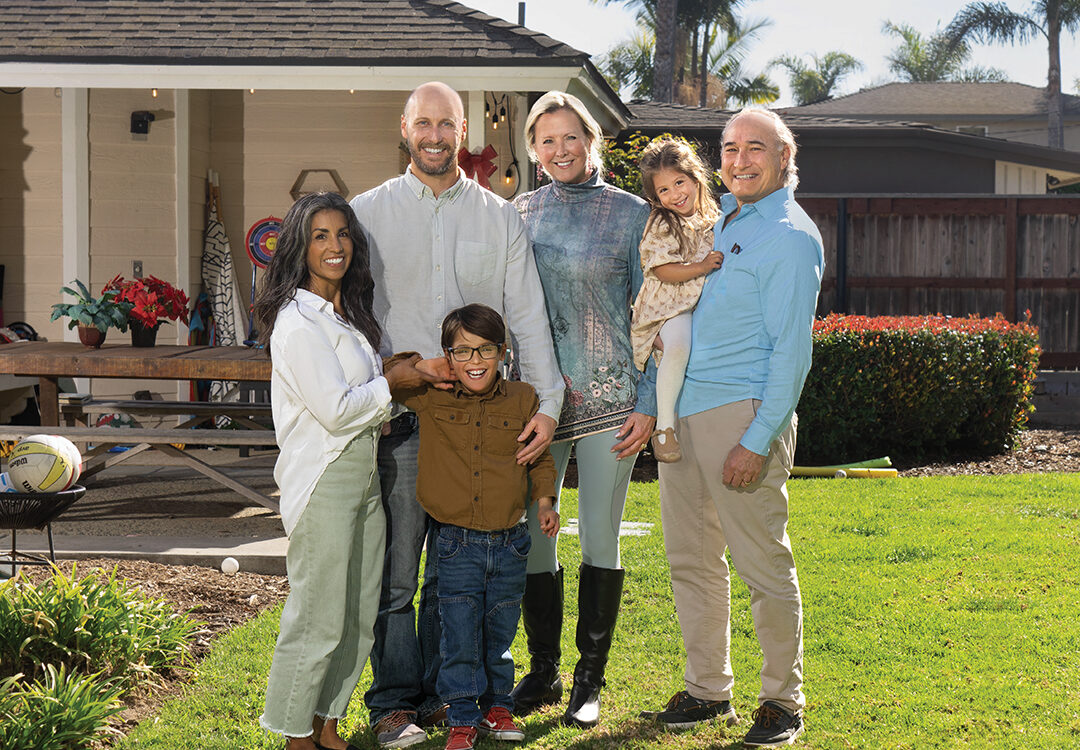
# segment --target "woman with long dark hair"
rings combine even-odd
[[[282,520],[290,540],[286,563],[291,592],[283,609],[261,726],[286,737],[288,750],[352,749],[336,732],[370,651],[380,591],[385,545],[385,525],[376,462],[378,436],[390,413],[390,387],[411,387],[433,379],[414,368],[419,356],[402,361],[384,374],[378,350],[382,332],[372,312],[373,288],[368,249],[358,221],[346,201],[335,193],[316,193],[298,199],[286,216],[253,311],[261,342],[272,357],[271,400],[279,454],[274,473],[280,492]]]

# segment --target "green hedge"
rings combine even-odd
[[[1028,322],[1010,323],[1002,317],[982,318],[844,316],[832,314],[815,322],[813,361],[798,407],[799,423],[796,462],[804,465],[840,463],[887,455],[900,462],[945,459],[964,455],[997,453],[1011,448],[1027,422],[1039,353],[1037,328]]]

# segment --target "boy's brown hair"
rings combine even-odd
[[[444,349],[452,348],[457,334],[461,330],[500,345],[505,344],[506,332],[504,320],[498,312],[488,306],[477,303],[472,303],[451,311],[445,318],[442,324],[441,344]]]

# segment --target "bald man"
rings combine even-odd
[[[564,384],[556,362],[540,282],[523,223],[514,207],[462,173],[457,156],[468,130],[460,95],[443,83],[429,81],[411,92],[401,118],[401,133],[411,158],[406,173],[352,199],[351,205],[369,238],[375,290],[374,310],[384,330],[383,352],[418,351],[426,357],[442,356],[440,323],[448,312],[467,303],[480,302],[500,311],[507,323],[522,379],[538,390],[541,408],[519,435],[518,463],[532,462],[548,449],[561,408]],[[422,727],[445,720],[445,702],[436,695],[439,648],[436,556],[428,555],[418,614],[412,603],[417,588],[420,555],[432,524],[416,500],[415,488],[419,442],[415,415],[407,411],[395,417],[380,442],[378,463],[388,530],[383,586],[372,653],[373,683],[365,695],[373,730],[381,747],[404,747],[427,739]]]

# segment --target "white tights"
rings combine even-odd
[[[657,429],[674,428],[676,404],[682,387],[691,347],[691,326],[692,312],[688,311],[667,320],[660,329],[660,335],[664,346],[662,359],[657,371],[656,393],[657,403]]]

